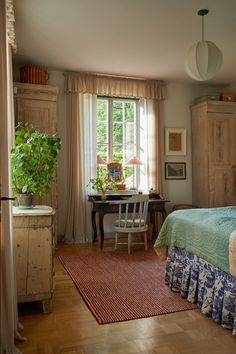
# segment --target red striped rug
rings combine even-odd
[[[153,250],[148,251],[134,250],[129,256],[126,251],[102,252],[89,254],[69,255],[58,256],[60,260],[76,285],[81,295],[99,324],[103,324],[147,317],[196,308],[196,306],[181,298],[179,294],[173,292],[164,284],[165,267],[165,263],[161,263]]]

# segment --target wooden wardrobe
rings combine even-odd
[[[14,99],[15,121],[16,125],[20,122],[24,123],[27,122],[35,123],[37,130],[48,133],[53,134],[57,133],[57,103],[58,87],[46,85],[42,85],[23,83],[14,83]],[[36,205],[45,205],[53,207],[56,213],[54,217],[54,226],[56,232],[57,226],[57,177],[55,172],[51,190],[45,197],[34,196],[33,203]]]
[[[236,205],[236,102],[210,101],[210,100],[195,104],[191,107],[192,115],[192,167],[193,203],[201,207],[219,207],[223,206]]]

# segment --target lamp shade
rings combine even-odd
[[[130,158],[126,164],[127,165],[142,165],[142,163],[137,156],[133,156],[131,159]]]
[[[203,81],[211,79],[220,69],[222,64],[223,58],[222,54],[220,50],[213,42],[209,41],[202,40],[192,45],[188,51],[186,58],[185,65],[186,71],[188,75],[194,79],[199,81]]]
[[[107,165],[107,164],[102,158],[100,155],[97,155],[97,165]]]

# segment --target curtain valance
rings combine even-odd
[[[105,96],[128,97],[149,99],[164,100],[164,81],[138,79],[118,77],[84,73],[71,73],[67,72],[64,73],[65,79],[65,93],[87,93]]]

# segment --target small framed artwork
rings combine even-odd
[[[165,151],[166,155],[186,155],[186,129],[184,128],[165,128]]]
[[[121,182],[123,181],[123,177],[122,164],[117,162],[112,162],[107,164],[107,170],[108,174],[113,181],[117,182]]]
[[[186,163],[184,162],[166,162],[165,165],[165,179],[169,179],[176,180],[186,179]]]

